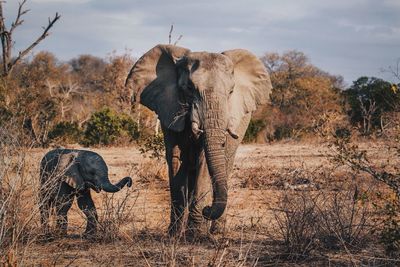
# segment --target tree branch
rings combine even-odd
[[[181,39],[183,36],[184,35],[180,35],[174,43],[174,45],[178,45],[177,44]]]
[[[8,35],[9,37],[7,30],[5,26],[3,11],[3,3],[4,2],[0,1],[0,36],[2,48],[2,61],[3,73],[9,72],[8,71],[7,67],[8,63],[8,57],[7,59],[8,51],[8,45],[7,47],[8,41]]]
[[[393,67],[391,66],[390,65],[389,70],[395,78],[397,78],[400,82],[400,58],[398,58],[396,64],[397,65]]]
[[[25,56],[36,46],[49,35],[49,31],[53,26],[60,18],[61,16],[57,13],[56,13],[53,19],[49,19],[47,27],[45,27],[43,32],[29,47],[22,51],[20,51],[18,56],[16,59],[9,63],[8,70],[10,73],[12,69],[24,56]]]
[[[168,44],[172,44],[172,34],[174,29],[174,25],[172,23],[170,28],[169,35],[169,40]],[[173,45],[177,45],[177,44],[181,39],[183,36],[184,35],[180,35],[176,40]]]
[[[16,18],[14,22],[13,21],[9,32],[10,34],[10,36],[15,29],[15,28],[22,24],[24,21],[25,20],[21,20],[21,17],[30,11],[29,9],[23,10],[23,7],[27,0],[23,0],[23,1],[19,3],[19,6]]]
[[[169,35],[169,40],[168,44],[171,44],[171,41],[173,29],[174,27],[172,23],[170,28]]]

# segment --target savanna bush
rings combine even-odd
[[[395,139],[394,142],[387,142],[385,146],[388,152],[394,152],[395,156],[383,163],[379,164],[370,159],[370,154],[365,150],[361,149],[351,141],[351,136],[341,137],[336,135],[333,144],[330,145],[335,151],[333,162],[350,167],[354,173],[363,173],[367,175],[371,178],[379,182],[381,186],[386,185],[385,191],[389,189],[389,194],[382,195],[380,192],[375,192],[379,197],[377,202],[373,203],[380,215],[379,220],[384,224],[380,231],[380,241],[384,246],[387,253],[391,256],[399,257],[400,251],[400,204],[399,200],[400,196],[400,173],[398,167],[390,168],[394,157],[396,161],[393,163],[397,165],[400,154],[399,138]]]
[[[77,122],[74,122],[62,121],[58,123],[49,131],[48,138],[52,141],[66,143],[78,143],[81,139],[83,136],[83,131],[79,126]]]
[[[348,104],[348,112],[352,125],[358,125],[361,132],[365,135],[371,134],[374,130],[379,129],[383,131],[384,126],[388,121],[384,115],[388,112],[399,112],[400,108],[400,95],[398,91],[398,86],[387,81],[373,77],[360,77],[346,90],[343,93]]]
[[[104,108],[101,110],[93,113],[86,125],[82,142],[85,145],[107,145],[116,144],[119,138],[127,137],[131,140],[129,141],[136,140],[140,137],[137,125],[128,115],[124,114],[118,114],[109,108]]]
[[[159,134],[155,135],[150,135],[146,136],[141,144],[139,149],[142,154],[149,154],[150,158],[157,159],[161,159],[165,155],[165,151],[164,138],[162,134]]]
[[[398,203],[391,201],[386,201],[382,209],[385,216],[383,229],[380,236],[380,242],[384,245],[386,253],[391,256],[400,257],[400,209]]]
[[[30,152],[29,148],[34,145],[17,129],[17,124],[10,121],[7,125],[0,127],[0,266],[10,266],[27,265],[22,263],[24,259],[24,252],[38,237],[38,233],[36,225],[34,222],[38,221],[38,210],[36,205],[34,205],[37,192],[35,191],[38,187],[37,180],[32,177],[32,173],[29,167],[31,163],[28,158]]]
[[[277,126],[274,132],[274,139],[277,140],[287,139],[294,138],[298,137],[298,133],[297,135],[299,129],[296,129],[293,125],[283,124],[285,125],[281,125]]]
[[[243,139],[243,142],[248,143],[256,141],[258,134],[263,130],[266,125],[264,121],[260,119],[254,120],[255,119],[251,119],[248,127],[246,131],[245,135]]]
[[[275,232],[279,238],[283,240],[283,248],[288,258],[295,259],[304,259],[310,256],[314,251],[322,249],[356,251],[366,246],[373,236],[373,231],[377,229],[373,217],[374,209],[360,193],[357,187],[353,187],[350,191],[326,192],[316,192],[312,193],[303,191],[285,191],[279,202],[279,208],[274,211],[274,219],[276,227]]]

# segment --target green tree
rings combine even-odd
[[[349,106],[349,110],[348,111],[352,124],[359,126],[363,134],[368,135],[375,129],[379,129],[383,130],[385,124],[383,115],[388,112],[398,112],[400,108],[400,95],[398,91],[398,85],[394,85],[381,79],[373,77],[361,77],[353,82],[352,86],[343,93],[345,96]]]
[[[126,136],[130,138],[130,140],[137,140],[139,136],[138,128],[135,122],[126,114],[118,114],[109,108],[104,108],[97,112],[93,113],[90,119],[86,124],[86,128],[84,134],[84,138],[82,143],[86,145],[106,145],[115,144],[118,139],[123,136]]]
[[[265,127],[265,123],[264,121],[259,119],[257,120],[255,120],[251,119],[248,127],[246,131],[245,135],[243,139],[243,142],[248,143],[256,141],[258,135],[261,130]]]

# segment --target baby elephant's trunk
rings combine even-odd
[[[110,183],[110,182],[107,176],[101,185],[100,185],[102,190],[106,191],[104,192],[114,193],[119,191],[126,185],[129,187],[131,187],[132,183],[132,181],[131,177],[126,177],[120,180],[118,183],[114,184]]]

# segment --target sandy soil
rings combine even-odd
[[[169,191],[164,160],[157,161],[147,158],[134,147],[92,149],[103,156],[109,167],[110,180],[115,181],[129,174],[135,182],[130,190],[125,189],[113,196],[114,206],[126,198],[128,203],[124,209],[128,216],[121,224],[118,236],[113,242],[93,242],[82,240],[77,236],[84,231],[85,221],[75,202],[69,214],[69,236],[49,242],[35,241],[28,247],[23,264],[43,266],[51,265],[64,266],[101,266],[161,266],[171,264],[174,260],[177,266],[191,265],[198,266],[206,265],[221,253],[224,249],[219,247],[224,242],[206,241],[195,244],[177,244],[167,238],[166,232],[169,221]],[[248,250],[246,266],[257,261],[260,266],[270,264],[268,260],[263,262],[261,255],[265,255],[268,241],[268,233],[271,229],[273,214],[270,207],[277,207],[282,190],[273,187],[258,189],[244,188],[240,185],[248,170],[262,166],[270,169],[293,168],[300,167],[304,169],[330,165],[327,155],[331,152],[329,148],[314,144],[280,143],[269,145],[241,145],[238,151],[235,163],[235,174],[230,181],[229,204],[227,212],[227,223],[228,235],[223,237],[230,244],[225,246],[225,250],[230,259],[242,259]],[[48,150],[34,149],[29,161],[32,176],[37,177],[39,161]],[[92,193],[101,218],[106,215],[105,193]],[[381,144],[360,145],[376,158],[382,159]],[[330,259],[334,262],[334,256]]]

